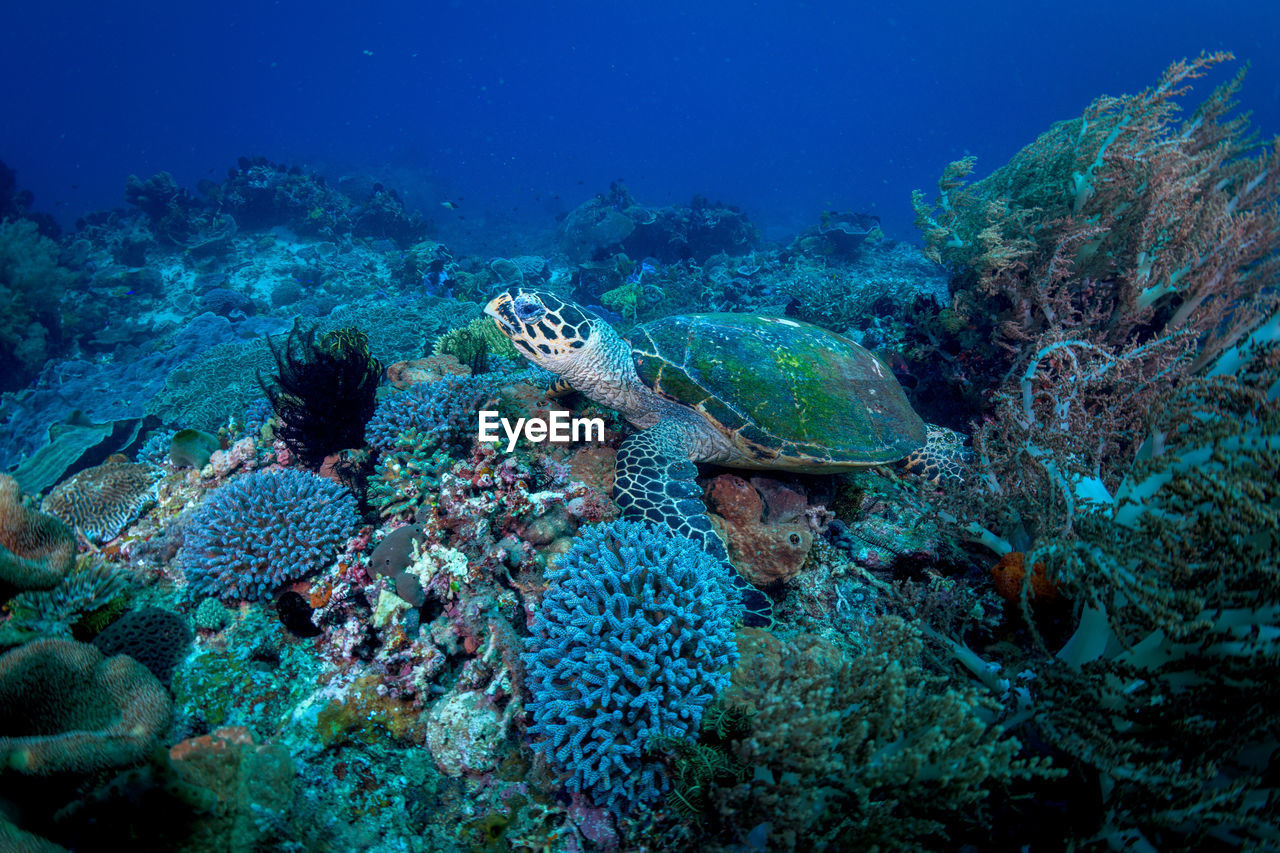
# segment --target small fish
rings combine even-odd
[[[447,209],[451,210],[455,210],[458,206],[454,203],[450,201],[441,202],[441,206]]]

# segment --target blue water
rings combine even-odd
[[[879,214],[889,236],[913,237],[909,192],[932,188],[942,165],[969,152],[993,169],[1055,120],[1074,117],[1097,95],[1131,93],[1153,83],[1170,61],[1206,50],[1231,50],[1253,65],[1242,104],[1267,136],[1280,128],[1280,4],[1167,2],[1002,2],[885,4],[742,2],[377,3],[234,2],[215,4],[66,2],[7,4],[0,67],[5,90],[0,118],[0,155],[44,209],[68,226],[84,212],[122,205],[124,177],[168,170],[186,187],[205,177],[219,180],[238,155],[252,154],[307,165],[334,177],[353,172],[376,174],[437,221],[441,235],[454,246],[498,226],[543,225],[621,177],[645,204],[686,203],[694,192],[743,207],[768,235],[792,235],[824,209],[856,209]],[[460,199],[452,213],[439,202]]]

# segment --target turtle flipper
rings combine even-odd
[[[953,486],[963,481],[969,464],[970,451],[964,446],[965,438],[962,434],[938,425],[926,424],[927,436],[925,445],[902,460],[900,464],[905,471],[920,477],[937,486]]]
[[[712,526],[695,479],[698,469],[689,460],[691,445],[687,428],[677,421],[665,420],[651,428],[628,437],[620,447],[616,465],[614,496],[626,519],[665,526],[697,543],[708,553],[720,561],[742,593],[745,624],[753,626],[769,625],[772,621],[772,604],[766,595],[743,578],[731,564],[724,544]]]

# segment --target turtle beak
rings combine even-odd
[[[508,293],[504,293],[492,299],[485,307],[484,313],[493,318],[500,329],[510,337],[518,326],[512,305],[513,297]]]
[[[512,311],[509,306],[512,300],[510,294],[504,293],[491,300],[484,308],[484,313],[498,321],[504,320],[502,310],[505,306],[508,314]]]

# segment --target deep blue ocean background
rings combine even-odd
[[[891,237],[915,239],[909,197],[912,188],[931,191],[943,165],[968,153],[978,155],[980,173],[996,168],[1054,121],[1075,116],[1097,95],[1131,93],[1154,83],[1171,60],[1225,48],[1252,65],[1242,104],[1265,137],[1280,129],[1280,3],[1083,2],[855,4],[845,3],[350,3],[238,2],[215,4],[59,2],[7,4],[0,62],[5,92],[0,118],[0,156],[36,196],[34,209],[51,212],[68,228],[85,212],[122,206],[125,177],[167,171],[190,189],[203,177],[220,180],[239,155],[261,155],[337,177],[358,172],[382,180],[435,221],[439,237],[458,249],[500,248],[514,233],[554,227],[554,219],[620,178],[645,205],[684,203],[695,193],[742,207],[769,237],[788,238],[829,208],[877,213]]]

